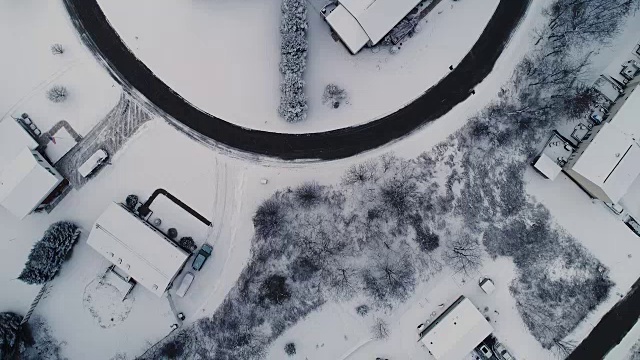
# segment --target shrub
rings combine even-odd
[[[290,267],[293,281],[306,281],[312,278],[314,274],[320,270],[319,266],[311,259],[307,257],[300,257],[293,261]]]
[[[169,228],[167,234],[168,237],[173,240],[174,239],[176,239],[178,235],[178,232],[176,228]]]
[[[296,347],[294,343],[287,343],[284,348],[284,350],[287,355],[292,356],[296,354]]]
[[[266,239],[274,236],[280,232],[284,222],[284,215],[281,203],[274,199],[268,199],[259,206],[253,218],[253,222],[256,234],[259,238]]]
[[[308,107],[307,102],[307,98],[304,93],[304,87],[305,83],[300,74],[292,73],[286,73],[280,86],[281,94],[281,101],[278,109],[279,115],[289,122],[298,122],[306,119]]]
[[[416,215],[411,218],[411,223],[416,233],[416,237],[415,240],[418,244],[421,250],[425,252],[429,252],[433,251],[439,247],[439,235],[431,231],[431,230],[425,223],[423,226],[423,220],[421,216]]]
[[[57,43],[54,44],[50,46],[52,47],[50,48],[53,55],[60,55],[64,53],[64,48],[61,44]]]
[[[296,189],[294,193],[296,198],[301,206],[307,208],[317,204],[320,201],[322,193],[322,187],[316,182],[306,182]]]
[[[334,84],[328,84],[325,88],[322,98],[322,103],[326,105],[329,104],[334,108],[338,108],[342,102],[347,98],[347,94],[345,90]]]
[[[74,224],[70,222],[59,222],[51,225],[46,231],[42,239],[35,244],[30,253],[24,268],[18,278],[19,279],[29,284],[37,284],[41,285],[51,280],[56,276],[65,260],[69,257],[72,249],[80,235],[80,229]]]
[[[364,304],[356,307],[356,313],[361,316],[363,316],[363,317],[367,315],[370,309],[368,305]]]
[[[18,347],[20,338],[19,334],[20,326],[20,322],[22,321],[22,317],[15,313],[11,312],[2,312],[0,315],[0,359],[8,358],[13,354],[14,354]]]
[[[185,345],[180,338],[175,338],[163,345],[160,350],[160,354],[170,359],[176,359],[180,357],[184,354],[185,350]]]
[[[133,211],[137,205],[137,204],[139,200],[138,196],[136,195],[131,194],[126,197],[125,203],[126,207]]]
[[[192,238],[193,237],[182,237],[179,242],[179,245],[185,250],[191,253],[193,253],[197,248],[197,246]]]
[[[50,88],[47,92],[47,98],[51,101],[55,103],[59,103],[65,101],[68,95],[68,91],[66,87],[59,85],[54,85],[54,86]]]
[[[262,303],[270,303],[278,305],[289,299],[291,295],[286,282],[286,277],[279,275],[272,275],[264,280],[260,288],[260,298]]]
[[[383,203],[389,207],[399,218],[406,214],[412,212],[417,194],[417,186],[414,182],[400,179],[390,179],[381,188],[381,196]]]

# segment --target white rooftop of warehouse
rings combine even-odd
[[[356,53],[370,41],[373,44],[377,44],[388,33],[408,14],[419,4],[421,0],[340,0],[338,6],[327,17],[327,21],[334,30],[340,37],[352,53]]]
[[[602,189],[613,203],[617,203],[625,194],[640,173],[640,146],[629,136],[624,133],[613,123],[606,123],[573,166],[573,170]]]
[[[143,286],[158,296],[162,296],[166,289],[177,273],[181,270],[189,255],[168,239],[160,232],[118,204],[112,203],[97,220],[89,236],[87,243],[93,248]]]
[[[470,300],[463,296],[461,296],[437,319],[424,330],[424,336],[420,339],[436,360],[461,360],[493,332],[493,328]]]
[[[60,183],[61,179],[43,167],[34,156],[31,149],[24,147],[20,153],[10,162],[0,169],[0,205],[21,220],[29,214],[42,203],[42,202],[56,187]]]

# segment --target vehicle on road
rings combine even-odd
[[[193,273],[189,272],[187,272],[182,279],[181,283],[176,291],[176,295],[180,297],[184,297],[184,296],[190,287],[195,277]]]
[[[503,360],[515,360],[515,359],[508,351],[504,346],[504,345],[500,343],[496,343],[494,350],[498,356],[499,357]]]
[[[206,261],[210,256],[212,253],[213,249],[211,245],[205,243],[201,248],[194,259],[192,265],[193,270],[200,271]]]

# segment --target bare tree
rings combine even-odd
[[[56,43],[50,46],[52,47],[50,48],[53,55],[60,55],[64,53],[64,49],[63,45],[59,44],[60,43]]]
[[[367,161],[362,163],[351,166],[346,172],[342,179],[342,183],[345,185],[352,185],[358,183],[365,183],[371,181],[375,181],[378,177],[378,172],[377,163],[374,161]]]
[[[55,103],[59,103],[65,101],[68,95],[68,91],[66,87],[59,85],[54,85],[54,86],[50,88],[47,92],[47,98],[51,101]]]
[[[465,234],[449,242],[447,249],[443,255],[445,260],[454,271],[458,273],[462,273],[467,276],[478,269],[482,263],[482,255],[480,245],[476,240]]]
[[[554,344],[554,349],[558,357],[558,358],[563,359],[567,358],[575,349],[576,348],[576,344],[575,342],[570,340],[565,340],[555,339],[553,340]]]
[[[364,287],[377,301],[387,301],[391,299],[405,299],[408,295],[415,287],[416,280],[415,269],[409,259],[409,255],[398,253],[390,252],[373,263],[370,268],[366,269],[363,274]]]
[[[344,263],[344,261],[332,261],[321,271],[321,279],[330,292],[343,299],[350,299],[360,288],[358,273],[354,267]]]
[[[374,339],[383,340],[383,339],[387,339],[389,337],[390,333],[387,322],[383,319],[379,317],[375,318],[374,323],[371,328],[371,332]]]

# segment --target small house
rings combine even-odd
[[[6,119],[0,122],[0,205],[21,220],[35,210],[41,207],[62,184],[64,179],[48,161],[37,150],[38,144],[22,126],[12,119]]]
[[[95,223],[86,243],[117,267],[116,273],[126,275],[159,297],[171,286],[174,279],[181,270],[189,257],[188,253],[183,250],[163,233],[119,204],[113,202],[98,219]]]
[[[326,21],[352,54],[356,54],[367,45],[373,46],[379,42],[406,16],[419,4],[421,0],[339,0],[332,10],[323,10]]]
[[[466,357],[470,353],[494,331],[492,327],[481,313],[470,300],[461,295],[456,301],[435,320],[421,331],[419,340],[423,343],[436,360],[460,360]]]

